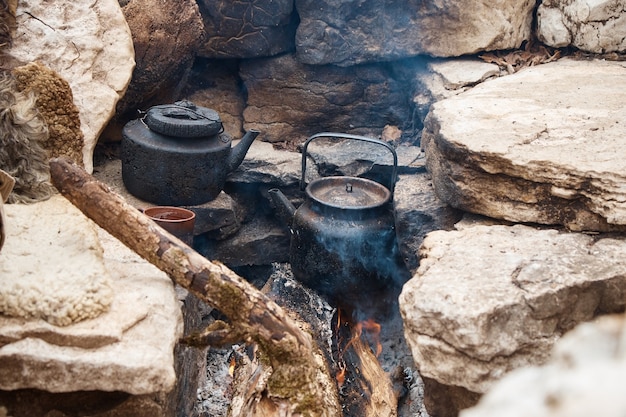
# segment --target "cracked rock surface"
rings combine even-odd
[[[502,220],[566,226],[569,230],[603,232],[626,231],[626,162],[622,156],[626,140],[623,106],[626,83],[626,63],[597,60],[587,61],[562,59],[551,63],[527,68],[515,74],[485,82],[466,92],[434,104],[426,119],[422,140],[427,160],[426,165],[433,178],[435,191],[442,200],[456,208]]]
[[[538,38],[547,45],[560,48],[569,46],[573,46],[583,51],[598,53],[625,52],[626,48],[626,14],[623,2],[612,0],[548,0],[539,5],[537,11],[538,29]]]
[[[470,225],[464,221],[453,231],[435,231],[426,236],[420,251],[420,266],[413,278],[404,287],[399,300],[407,337],[414,359],[422,375],[436,380],[443,384],[464,387],[473,392],[484,393],[492,384],[506,373],[522,366],[543,364],[549,357],[552,346],[565,332],[581,322],[590,320],[599,314],[623,311],[626,292],[626,263],[622,255],[626,249],[624,237],[613,238],[537,228],[521,225]]]

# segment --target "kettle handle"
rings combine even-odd
[[[305,177],[306,171],[307,149],[310,142],[316,138],[325,137],[330,137],[346,139],[358,140],[383,146],[389,150],[393,156],[393,166],[391,179],[389,187],[391,194],[391,198],[393,201],[393,196],[397,175],[397,169],[398,161],[397,154],[394,148],[386,142],[376,139],[352,134],[328,132],[322,132],[324,133],[319,133],[312,136],[307,139],[303,146],[302,155],[302,174],[300,182],[300,188],[302,192],[306,188]]]

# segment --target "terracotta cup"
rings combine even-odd
[[[179,207],[169,206],[155,206],[144,209],[143,212],[165,230],[177,237],[191,247],[193,244],[193,236],[195,221],[195,214],[193,211]]]

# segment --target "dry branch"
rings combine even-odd
[[[282,415],[328,417],[341,415],[336,386],[318,347],[312,340],[311,335],[301,330],[291,318],[278,305],[221,263],[210,261],[161,228],[115,193],[67,158],[55,158],[50,161],[52,182],[61,193],[87,216],[145,259],[169,275],[174,282],[187,289],[223,313],[229,320],[229,331],[219,330],[231,339],[233,335],[245,342],[255,342],[267,358],[273,371],[267,382],[266,398]]]

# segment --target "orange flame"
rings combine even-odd
[[[228,371],[229,375],[232,377],[234,376],[234,372],[236,364],[236,361],[234,355],[233,355],[230,360]]]
[[[382,328],[381,324],[370,318],[359,322],[352,326],[348,321],[344,321],[341,315],[342,311],[338,308],[337,313],[336,335],[338,346],[343,345],[339,339],[340,335],[339,328],[343,326],[350,326],[350,338],[338,352],[338,369],[335,378],[340,389],[346,381],[348,371],[346,364],[343,360],[343,353],[347,351],[350,346],[362,340],[363,332],[365,332],[364,342],[369,345],[376,357],[378,358],[382,352],[382,345],[380,341],[380,335]]]
[[[340,387],[344,384],[345,380],[346,369],[345,365],[341,362],[337,365],[339,366],[339,370],[336,375],[336,379],[339,387]]]
[[[372,319],[371,318],[357,323],[355,331],[357,338],[361,336],[363,330],[365,330],[370,340],[375,346],[375,356],[378,357],[382,352],[382,345],[380,339],[381,325]]]

